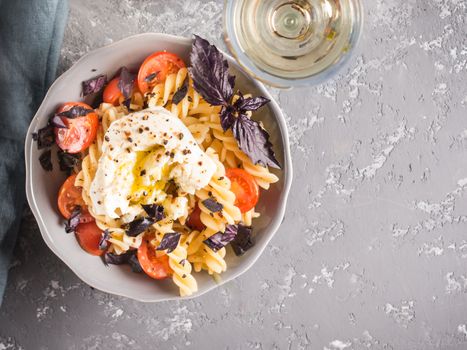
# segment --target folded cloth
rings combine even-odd
[[[0,162],[0,192],[1,196],[0,207],[0,306],[5,288],[10,261],[15,243],[24,201],[24,140],[28,125],[55,76],[63,35],[68,13],[68,2],[64,0],[0,0]]]

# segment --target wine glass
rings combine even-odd
[[[335,73],[348,59],[359,38],[362,25],[362,7],[359,0],[225,0],[224,25],[225,40],[229,49],[243,67],[253,76],[272,86],[280,87],[303,86],[321,83]]]

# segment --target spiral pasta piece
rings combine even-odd
[[[226,175],[224,165],[219,161],[218,156],[212,148],[209,148],[206,152],[216,164],[216,169],[208,185],[204,188],[196,192],[196,195],[199,199],[199,204],[201,211],[201,220],[206,226],[214,229],[219,228],[219,222],[226,224],[233,224],[241,218],[241,211],[234,205],[235,201],[235,194],[229,190],[231,185],[230,181]],[[213,198],[224,207],[220,213],[213,213],[208,209],[204,205],[202,202],[211,197]],[[214,223],[208,218],[205,216],[210,216],[215,219],[216,223]],[[206,223],[203,222],[203,215],[206,219]]]
[[[117,254],[121,254],[127,251],[131,248],[137,249],[141,244],[143,237],[143,232],[135,237],[131,237],[126,234],[123,230],[113,230],[111,233],[111,238],[108,239],[108,242],[111,243],[112,250]]]
[[[227,265],[224,259],[226,254],[226,250],[224,247],[219,250],[215,252],[210,248],[206,246],[206,252],[204,255],[204,264],[208,273],[211,274],[215,273],[219,274],[227,270]]]
[[[198,144],[204,149],[203,144],[208,141],[212,139],[210,132],[211,130],[209,126],[198,118],[190,117],[186,117],[183,121],[192,134]]]
[[[204,101],[194,89],[192,84],[191,77],[189,77],[187,68],[181,68],[177,73],[169,74],[166,78],[164,82],[157,84],[148,95],[148,107],[163,106],[181,119],[185,119],[188,115],[205,114],[210,114],[216,109]],[[174,94],[182,88],[187,78],[188,80],[187,92],[181,101],[176,104],[172,101]]]
[[[171,252],[167,254],[169,258],[169,265],[173,272],[172,279],[175,284],[179,287],[181,296],[189,296],[198,290],[197,283],[195,279],[191,274],[192,270],[191,264],[187,258],[187,250],[184,243],[185,243],[186,238],[184,235],[181,239],[177,247]]]
[[[219,274],[227,270],[227,265],[224,258],[226,254],[226,249],[222,248],[216,252],[207,246],[204,246],[203,249],[194,254],[188,256],[189,260],[193,265],[195,272],[199,272],[203,270],[207,271],[211,275],[215,273]]]

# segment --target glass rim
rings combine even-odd
[[[361,0],[347,0],[354,4],[356,11],[356,21],[349,40],[349,50],[343,55],[339,56],[339,61],[335,64],[328,67],[315,74],[302,78],[286,78],[275,75],[265,71],[258,67],[248,56],[242,49],[236,35],[232,15],[234,10],[234,6],[238,4],[238,0],[224,0],[223,25],[223,34],[226,45],[230,52],[242,68],[251,76],[272,87],[288,89],[294,87],[302,87],[316,85],[320,84],[332,77],[345,66],[353,55],[363,30],[364,16]]]

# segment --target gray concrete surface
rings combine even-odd
[[[31,213],[26,209],[4,304],[0,312],[0,349],[332,349],[467,349],[467,343],[467,4],[466,0],[364,0],[366,23],[361,43],[348,69],[331,81],[316,87],[273,92],[288,117],[296,174],[285,221],[274,240],[254,267],[237,280],[194,300],[153,304],[143,304],[96,291],[83,283],[46,248]],[[222,1],[114,1],[72,0],[70,18],[62,51],[61,72],[88,51],[132,34],[148,31],[164,32],[187,36],[197,32],[223,48],[221,33]]]

